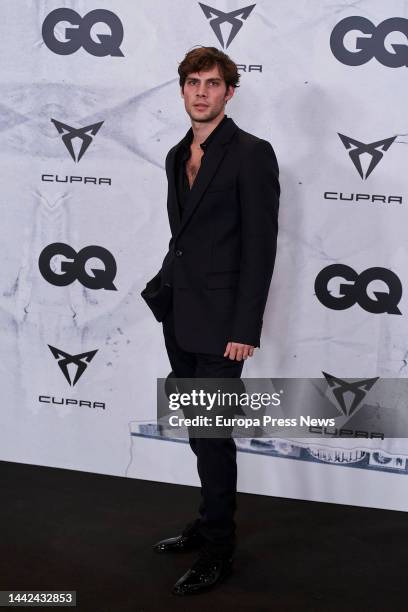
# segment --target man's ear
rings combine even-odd
[[[228,87],[225,96],[225,102],[229,101],[233,96],[235,92],[235,88],[231,85],[229,86]]]
[[[180,94],[183,99],[184,97],[184,87],[180,87]]]

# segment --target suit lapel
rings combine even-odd
[[[203,156],[200,169],[189,195],[187,208],[183,215],[179,229],[177,233],[177,238],[185,227],[197,208],[205,192],[216,173],[228,149],[227,145],[238,128],[231,118],[223,128],[212,143],[208,152]],[[173,167],[173,176],[174,174],[174,165]]]
[[[193,214],[201,200],[208,186],[215,174],[226,152],[227,148],[223,145],[215,145],[215,142],[208,156],[203,157],[200,168],[188,198],[188,203],[182,219],[180,228],[178,233],[180,233],[184,228]]]

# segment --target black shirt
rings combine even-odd
[[[178,150],[175,161],[175,181],[180,213],[180,217],[182,217],[187,205],[188,198],[191,191],[186,171],[186,163],[192,154],[190,148],[193,138],[193,133],[191,127]],[[227,120],[226,114],[221,121],[211,133],[204,142],[200,145],[203,151],[203,157],[205,156],[212,141],[215,135]]]

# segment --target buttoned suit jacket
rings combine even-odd
[[[177,196],[175,170],[175,158],[180,146],[191,139],[191,129],[181,141],[170,150],[166,158],[166,171],[168,182],[167,208],[172,238],[160,271],[147,284],[142,294],[158,321],[163,320],[172,302],[176,339],[181,348],[190,352],[222,355],[229,340],[259,347],[265,309],[275,260],[278,229],[279,186],[277,161],[271,144],[238,128],[229,117],[216,133],[201,161],[201,166],[188,197],[185,211],[181,219]]]

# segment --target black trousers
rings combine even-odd
[[[201,501],[197,523],[198,530],[210,544],[213,548],[226,553],[231,552],[234,546],[235,538],[235,530],[234,513],[236,509],[236,488],[237,480],[236,447],[235,442],[232,437],[222,438],[195,438],[189,437],[190,446],[197,458],[197,468],[201,483]],[[193,353],[185,351],[178,345],[174,330],[173,308],[171,307],[163,322],[163,331],[166,348],[173,373],[176,378],[240,378],[245,361],[230,360],[222,355],[212,355],[200,353]]]

